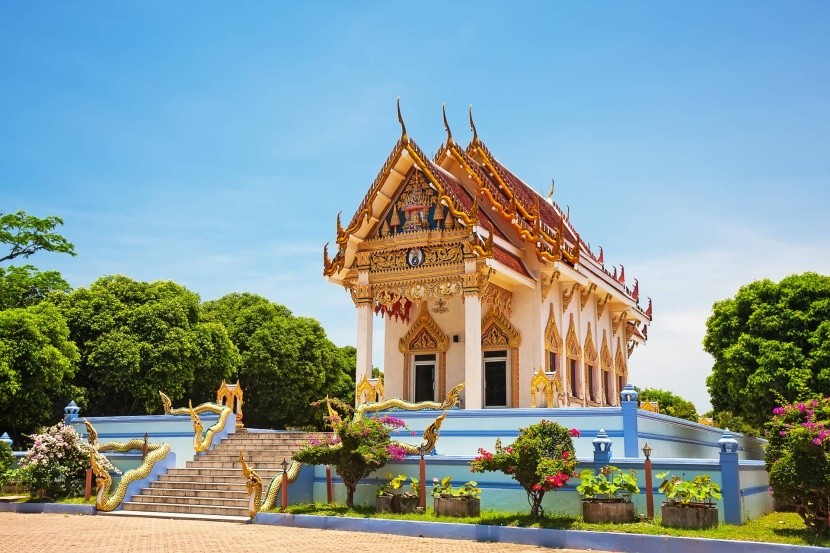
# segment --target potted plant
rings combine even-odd
[[[658,491],[665,494],[667,501],[662,504],[662,525],[677,528],[692,528],[699,529],[716,527],[718,523],[718,515],[717,504],[713,501],[721,498],[721,490],[719,485],[711,480],[710,475],[700,475],[691,480],[684,480],[676,475],[663,481]],[[659,479],[665,479],[669,471],[655,475]]]
[[[419,505],[418,485],[419,481],[413,477],[410,486],[412,492],[395,493],[400,490],[409,478],[404,474],[400,474],[394,478],[391,473],[386,475],[388,481],[379,487],[376,506],[377,512],[410,513],[415,511]]]
[[[576,489],[583,499],[583,521],[590,523],[629,522],[635,520],[636,516],[634,505],[631,500],[632,494],[638,494],[640,490],[637,484],[636,471],[632,470],[626,472],[612,465],[606,465],[596,475],[589,469],[583,470],[580,474],[581,483]]]
[[[440,480],[433,478],[433,487],[432,494],[434,498],[434,511],[436,516],[471,517],[480,516],[480,489],[475,481],[469,481],[459,488],[453,488],[452,483],[452,477],[448,476]]]

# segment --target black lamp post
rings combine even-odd
[[[283,472],[282,475],[281,493],[282,491],[281,500],[281,507],[284,512],[287,509],[288,499],[287,489],[288,485],[288,479],[287,474],[288,462],[284,457],[281,464]]]
[[[644,471],[645,469],[646,500],[647,506],[647,519],[653,519],[654,515],[653,493],[652,472],[652,466],[650,457],[652,449],[646,442],[642,450],[645,456]]]

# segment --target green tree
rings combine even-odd
[[[70,292],[71,288],[58,271],[40,271],[30,264],[18,267],[13,266],[7,267],[0,267],[0,310],[33,305],[40,302],[52,291]]]
[[[654,388],[646,388],[642,390],[635,387],[639,394],[639,398],[640,402],[647,401],[654,401],[658,402],[660,413],[679,418],[695,422],[699,422],[699,417],[695,407],[691,402],[670,391]]]
[[[124,415],[159,412],[162,406],[157,393],[162,389],[174,402],[191,399],[196,403],[213,400],[215,391],[223,378],[230,378],[239,367],[239,355],[221,324],[199,322],[199,299],[198,295],[171,281],[139,282],[124,276],[107,276],[97,280],[87,289],[81,288],[69,294],[52,294],[49,298],[66,317],[72,338],[80,349],[81,361],[75,384],[87,390],[88,403],[84,412],[90,415]]]
[[[776,406],[830,395],[830,277],[813,273],[787,276],[779,284],[766,279],[741,287],[735,297],[715,303],[709,320],[703,348],[715,358],[712,374],[706,380],[715,413],[726,410],[758,429],[771,417],[772,409]]]
[[[46,251],[76,255],[74,245],[61,235],[55,232],[55,228],[63,224],[63,220],[56,216],[49,216],[42,218],[30,215],[21,210],[14,213],[0,213],[0,243],[6,244],[9,249],[8,253],[0,257],[0,262],[12,260],[18,257],[26,258],[39,251]]]
[[[7,429],[19,446],[21,433],[31,433],[40,426],[53,422],[61,416],[63,407],[73,398],[82,399],[78,391],[70,385],[79,361],[79,351],[71,340],[66,322],[57,309],[51,304],[45,302],[35,306],[0,311],[0,406],[0,428]]]
[[[318,422],[309,404],[315,399],[326,395],[353,402],[356,349],[352,347],[338,348],[328,339],[322,326],[315,319],[293,316],[287,308],[256,295],[234,293],[214,301],[205,302],[202,307],[202,319],[224,324],[242,357],[242,367],[238,373],[245,396],[245,421],[248,426],[276,427],[313,425]]]

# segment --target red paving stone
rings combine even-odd
[[[265,552],[269,553],[290,552],[303,552],[386,553],[391,551],[410,553],[485,553],[536,553],[555,551],[562,553],[579,553],[574,550],[544,548],[524,545],[413,537],[371,533],[308,529],[205,521],[77,515],[0,513],[0,552],[64,553],[72,551],[111,553],[136,551],[158,553],[199,552]]]

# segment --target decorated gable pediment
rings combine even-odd
[[[569,327],[566,339],[566,353],[569,358],[579,360],[582,358],[582,353],[575,329],[575,324],[573,318],[573,314],[570,315]]]
[[[615,359],[615,369],[618,374],[624,375],[626,371],[626,362],[622,347],[620,338],[617,338],[616,352]]]
[[[586,364],[593,366],[597,366],[597,352],[594,343],[592,330],[590,322],[588,325],[585,343],[585,360]]]
[[[561,352],[562,346],[562,341],[555,319],[555,311],[552,302],[550,305],[550,312],[545,331],[545,347],[548,351]]]
[[[407,174],[399,194],[390,205],[373,237],[383,238],[399,234],[445,228],[445,224],[449,223],[451,227],[455,227],[455,219],[451,216],[447,218],[448,212],[438,200],[438,195],[425,176],[418,168],[413,166]]]
[[[613,363],[607,339],[607,334],[605,330],[603,330],[603,335],[601,348],[600,352],[600,356],[601,366],[603,371],[611,371],[612,369]]]
[[[481,343],[482,347],[493,347],[518,348],[521,343],[521,335],[504,315],[492,308],[489,312],[482,325],[482,338]]]
[[[421,309],[421,313],[407,333],[399,341],[399,350],[405,354],[415,352],[446,352],[449,346],[449,340],[446,334],[440,328],[430,314],[429,310],[425,303]]]

